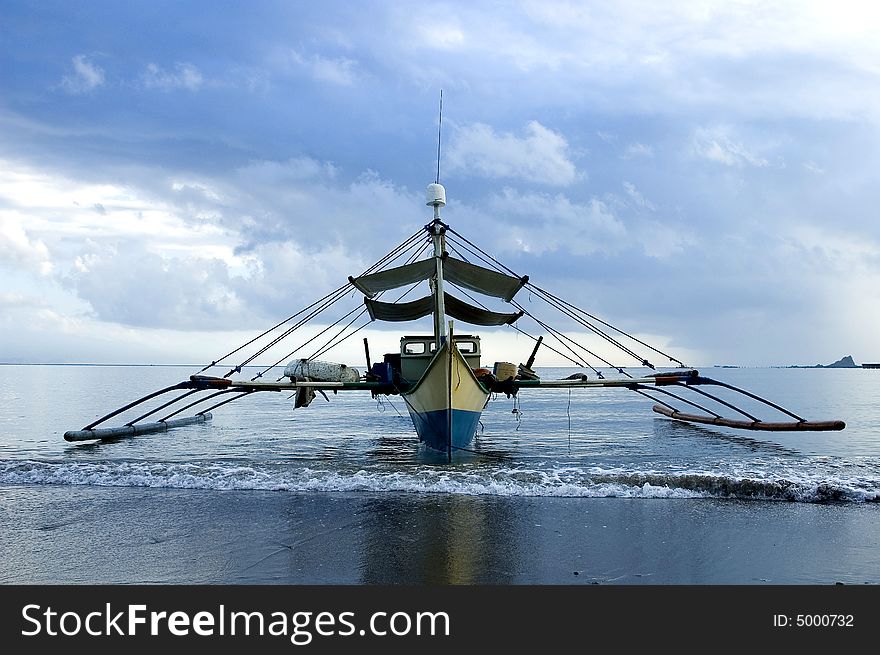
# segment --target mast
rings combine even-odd
[[[436,266],[436,272],[433,286],[434,300],[434,334],[436,347],[438,351],[446,337],[445,312],[443,274],[443,256],[445,252],[445,233],[446,229],[440,218],[440,207],[446,205],[445,188],[437,182],[427,186],[427,206],[433,206],[434,212],[434,219],[429,226],[433,241]]]
[[[445,311],[445,301],[443,279],[443,256],[445,252],[445,228],[440,218],[440,207],[446,204],[445,188],[439,183],[440,175],[440,154],[442,122],[442,103],[443,97],[441,88],[439,104],[437,166],[437,174],[434,183],[427,186],[427,206],[433,206],[434,217],[431,225],[431,229],[436,267],[435,282],[433,286],[434,296],[434,334],[436,351],[438,352],[446,336]]]

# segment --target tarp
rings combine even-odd
[[[436,261],[432,258],[358,277],[349,277],[350,282],[360,291],[369,298],[373,298],[377,293],[391,289],[400,287],[420,281],[425,280],[434,275],[436,268]]]
[[[393,322],[411,321],[431,314],[434,309],[434,300],[432,296],[427,296],[418,300],[405,303],[385,303],[367,298],[363,299],[372,319]],[[488,326],[497,326],[512,323],[522,316],[522,312],[510,313],[503,313],[486,310],[466,303],[448,294],[444,294],[445,312],[451,317],[469,324]]]
[[[497,297],[509,302],[527,281],[529,277],[519,278],[501,273],[454,258],[450,257],[444,260],[443,269],[444,279],[467,288],[490,296]]]
[[[503,313],[486,310],[469,304],[458,299],[448,294],[444,294],[446,314],[454,318],[470,324],[486,326],[498,326],[512,323],[518,319],[523,315],[523,311],[512,313]]]
[[[443,258],[444,279],[477,292],[510,301],[529,278],[519,278],[501,273],[448,256]],[[349,279],[356,288],[369,298],[373,298],[377,293],[428,279],[434,275],[436,270],[436,259],[430,258],[420,261],[371,274]]]
[[[404,303],[386,303],[365,297],[364,301],[370,315],[371,319],[393,322],[411,321],[431,314],[434,307],[433,296],[427,296],[418,300]]]

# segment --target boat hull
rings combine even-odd
[[[451,454],[453,450],[466,448],[471,444],[489,394],[476,378],[471,369],[457,348],[443,344],[436,354],[422,377],[414,387],[403,395],[419,439],[431,448]]]

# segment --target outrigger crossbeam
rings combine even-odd
[[[356,382],[326,382],[293,380],[289,382],[241,381],[194,374],[190,379],[155,391],[112,411],[79,430],[66,431],[64,437],[68,442],[117,438],[165,431],[169,429],[206,421],[212,419],[211,410],[259,391],[294,391],[304,387],[315,390],[384,391],[388,385],[372,381]],[[179,396],[140,416],[119,427],[107,428],[96,428],[101,424],[122,413],[160,396],[178,390],[189,390]],[[196,393],[211,390],[215,392],[188,404],[156,422],[138,423],[142,420]],[[236,394],[204,409],[191,417],[172,419],[177,414],[221,395]]]
[[[592,380],[580,378],[556,380],[528,379],[509,379],[505,381],[480,381],[488,386],[487,391],[516,393],[522,389],[625,388],[639,393],[659,403],[652,410],[674,420],[752,430],[773,431],[836,431],[846,428],[843,420],[809,421],[770,401],[727,383],[702,376],[695,370],[657,373],[637,378],[601,379]],[[79,430],[65,432],[64,437],[69,442],[117,438],[165,431],[169,429],[206,421],[212,419],[211,410],[257,392],[268,391],[278,392],[305,389],[320,391],[369,391],[375,394],[399,393],[398,389],[386,383],[373,381],[337,382],[302,380],[278,381],[240,381],[194,374],[189,379],[156,391],[113,411]],[[699,386],[719,386],[768,406],[791,417],[792,422],[765,421],[719,397],[697,388]],[[109,419],[159,396],[177,390],[189,391],[120,427],[110,428],[95,428]],[[727,419],[720,414],[670,391],[671,387],[695,392],[735,411],[750,420]],[[215,391],[210,394],[187,404],[157,422],[138,423],[143,419],[200,391]],[[647,391],[662,394],[706,412],[701,415],[682,412],[670,403],[650,395]],[[191,417],[173,419],[177,414],[228,393],[233,395],[209,406]]]

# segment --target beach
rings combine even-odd
[[[332,584],[489,585],[493,584],[610,585],[682,585],[875,584],[880,582],[880,515],[875,504],[828,504],[722,499],[567,498],[479,496],[427,493],[324,493],[48,485],[0,487],[0,583],[11,584]]]

